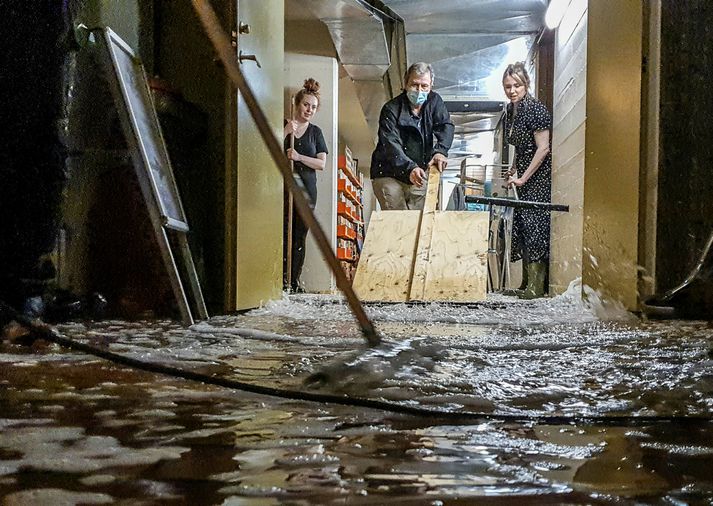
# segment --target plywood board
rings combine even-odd
[[[434,222],[440,179],[440,172],[434,167],[430,167],[428,183],[424,206],[417,235],[416,251],[414,261],[409,300],[424,300],[424,293],[428,268]]]
[[[353,284],[354,289],[359,298],[366,301],[405,302],[407,299],[414,255],[417,232],[420,215],[419,211],[380,211],[372,214]]]
[[[489,216],[487,212],[447,211],[435,213],[426,281],[422,297],[414,300],[435,301],[468,302],[486,300],[487,260]]]

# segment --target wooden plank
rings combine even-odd
[[[425,286],[421,298],[413,300],[434,301],[467,302],[485,300],[487,283],[487,261],[489,216],[487,212],[447,211],[435,213]]]
[[[434,167],[429,167],[429,173],[427,191],[425,199],[425,203],[417,233],[416,249],[411,277],[411,282],[409,290],[409,300],[424,300],[424,293],[428,268],[432,234],[440,181],[440,172]]]
[[[427,186],[427,191],[423,211],[425,213],[431,213],[435,212],[438,201],[438,194],[440,183],[440,179],[441,173],[433,166],[429,166]]]
[[[489,214],[485,212],[435,212],[441,173],[432,168],[429,172],[429,183],[423,212],[411,211],[390,211],[373,213],[354,282],[354,290],[361,299],[367,301],[402,302],[410,300],[426,301],[465,302],[477,301],[486,299]]]
[[[367,301],[405,302],[407,300],[409,283],[415,248],[416,233],[420,213],[416,211],[380,211],[372,214],[353,284],[353,288],[360,299]]]

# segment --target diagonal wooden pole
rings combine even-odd
[[[292,269],[292,253],[293,233],[292,229],[294,216],[293,215],[294,209],[292,193],[288,193],[288,200],[287,204],[288,208],[287,241],[287,245],[286,249],[287,253],[286,271],[287,283],[287,290],[291,290],[292,281],[292,277],[291,273]],[[294,100],[295,96],[293,95],[290,99],[290,121],[294,121]],[[290,148],[294,149],[295,132],[293,131],[290,137]],[[290,168],[294,178],[294,161],[290,158]]]
[[[293,177],[288,161],[279,142],[276,138],[265,115],[239,69],[231,43],[226,33],[222,29],[215,13],[207,0],[192,0],[192,4],[223,64],[227,75],[240,92],[275,163],[281,172],[286,186],[300,215],[311,230],[322,255],[335,277],[337,285],[344,295],[350,308],[357,320],[364,336],[370,346],[379,345],[381,339],[346,277],[335,255],[325,234],[310,207],[304,189],[304,185]]]

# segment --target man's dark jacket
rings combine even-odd
[[[419,129],[418,120],[411,115],[409,102],[405,92],[387,102],[382,108],[379,123],[378,142],[371,160],[371,178],[392,177],[408,184],[410,172],[417,166],[426,169],[428,163],[437,152],[447,156],[453,140],[454,127],[442,98],[432,90],[419,111],[423,127]]]

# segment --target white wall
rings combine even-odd
[[[317,171],[317,187],[318,195],[315,213],[327,236],[334,252],[336,247],[336,213],[337,181],[336,177],[338,148],[338,98],[339,84],[338,65],[336,59],[329,57],[285,53],[285,102],[286,106],[285,117],[289,117],[289,100],[301,87],[305,79],[314,77],[320,84],[320,107],[312,122],[322,130],[329,151],[324,171]],[[332,274],[324,260],[310,231],[307,240],[306,257],[301,280],[307,292],[331,293],[335,288],[335,282]]]
[[[585,150],[587,65],[587,1],[578,0],[571,3],[556,33],[554,63],[553,118],[553,137],[552,141],[553,161],[552,202],[569,204],[569,213],[552,213],[550,288],[553,293],[562,293],[572,280],[582,276],[582,265]]]

